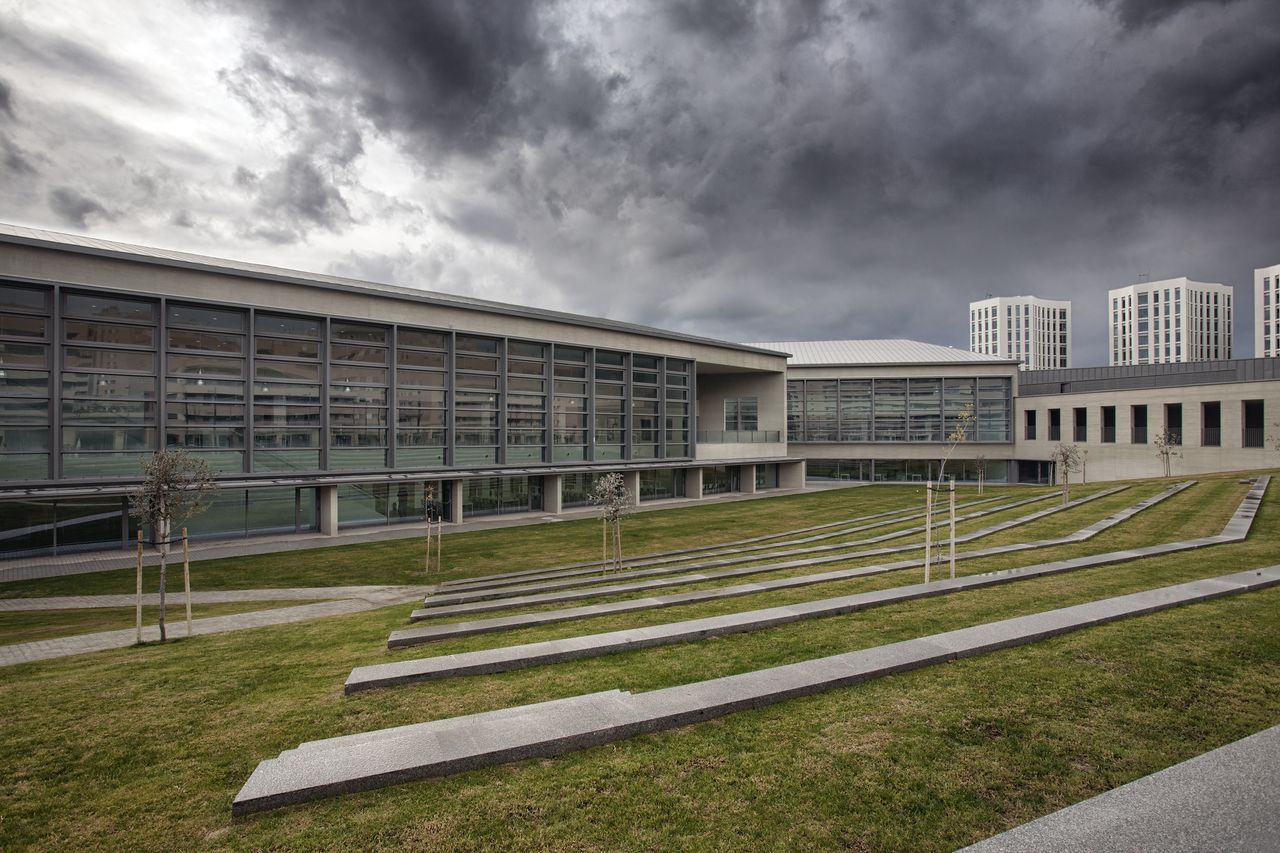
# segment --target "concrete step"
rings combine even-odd
[[[599,572],[507,586],[470,588],[446,591],[438,590],[425,598],[424,606],[429,607],[517,596],[533,593],[684,573],[703,569],[739,565],[744,563],[805,554],[847,552],[854,547],[869,545],[922,533],[925,529],[923,525],[842,543],[761,553],[752,555],[746,554],[695,563],[622,571],[603,575]],[[1029,503],[1044,501],[1044,496],[1030,500],[1008,503],[958,518],[962,522],[1015,508]],[[946,520],[932,525],[937,528],[945,526]]]
[[[757,582],[551,610],[434,625],[416,626],[391,632],[388,648],[401,648],[448,638],[487,633],[537,625],[744,596],[772,590],[795,588],[924,566],[922,560],[911,559],[895,562]],[[1176,485],[1076,532],[1059,538],[998,546],[957,554],[958,561],[1031,550],[1067,543],[1083,541],[1192,485],[1193,481]],[[434,611],[414,611],[410,621],[420,621],[444,614]],[[450,610],[469,612],[486,605],[463,605]],[[807,561],[802,566],[829,560]]]
[[[584,748],[851,685],[877,677],[1027,643],[1095,625],[1169,608],[1280,585],[1280,565],[1136,593],[957,630],[878,647],[637,694],[622,693],[577,707],[571,704],[540,709],[528,705],[503,718],[459,717],[413,735],[348,742],[344,747],[299,749],[261,763],[232,801],[233,816],[305,801],[535,757],[549,757]]]

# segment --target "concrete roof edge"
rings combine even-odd
[[[769,356],[786,356],[786,353],[713,338],[666,330],[655,327],[603,318],[485,300],[362,280],[237,261],[92,238],[112,246],[91,246],[54,238],[75,236],[0,223],[0,242],[197,271],[350,292],[364,293],[486,313],[557,322],[590,328],[610,330]],[[18,227],[48,235],[41,237],[13,233],[3,229]],[[166,254],[145,254],[138,249],[152,249]]]

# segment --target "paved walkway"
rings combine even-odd
[[[1258,733],[965,848],[963,853],[1109,853],[1120,850],[1129,853],[1238,853],[1280,850],[1280,726]]]
[[[195,619],[192,623],[193,635],[223,633],[253,628],[311,620],[324,617],[350,614],[413,601],[423,593],[424,587],[384,587],[375,592],[365,593],[357,597],[222,616]],[[91,633],[11,645],[0,646],[0,666],[5,666],[131,646],[136,642],[136,628]],[[174,619],[169,622],[169,635],[176,638],[186,636],[186,620]],[[160,639],[157,626],[144,626],[143,641],[154,641]]]
[[[381,586],[335,586],[319,587],[210,591],[192,591],[191,598],[192,604],[208,604],[275,601],[326,600],[376,597],[390,590],[399,590],[405,587]],[[64,596],[0,599],[0,613],[81,609],[134,607],[137,599],[131,594],[106,594],[98,595]],[[185,602],[185,595],[180,587],[167,591],[168,604]],[[159,593],[143,594],[143,604],[149,606],[159,606]]]
[[[551,756],[664,730],[853,685],[880,677],[1034,642],[1089,627],[1180,606],[1280,586],[1280,564],[968,627],[867,649],[639,693],[608,691],[482,714],[457,717],[307,743],[260,763],[232,802],[233,816],[415,779],[443,776],[511,761]]]
[[[199,541],[191,543],[192,560],[215,559],[422,537],[426,531],[423,523],[347,529],[331,536],[316,532],[251,537],[233,540]],[[135,566],[137,560],[133,549],[116,549],[0,560],[0,583],[12,581],[116,570]],[[483,517],[444,526],[444,534],[513,527],[594,517],[599,511],[592,507],[569,509],[557,515],[535,512]],[[727,503],[839,488],[861,487],[867,484],[845,483],[809,484],[805,489],[775,489],[753,494],[729,494],[708,496],[697,500],[677,499],[646,502],[635,510],[641,512]],[[158,565],[158,556],[150,549],[144,553],[144,565]]]

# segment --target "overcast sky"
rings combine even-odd
[[[747,3],[743,2],[337,2],[333,0],[0,1],[0,221],[616,318],[736,340],[908,337],[965,347],[968,300],[1027,293],[1074,300],[1076,365],[1105,364],[1105,290],[1138,280],[1181,276],[1236,285],[1238,356],[1252,355],[1252,269],[1280,262],[1280,4],[1273,0],[1028,0]]]

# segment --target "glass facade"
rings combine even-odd
[[[1012,442],[1012,380],[1007,377],[959,378],[810,379],[788,381],[788,442],[899,442],[940,443],[959,426],[961,413],[971,409],[976,419],[967,440],[976,442],[1007,443]]]
[[[686,496],[686,471],[679,469],[660,469],[654,470],[641,471],[639,475],[640,501],[645,501],[680,498]]]
[[[919,482],[938,479],[941,463],[937,460],[810,459],[806,466],[806,479],[822,481],[841,480],[876,482]],[[978,461],[973,459],[953,459],[946,464],[945,474],[948,479],[954,477],[957,481],[974,482],[978,479]],[[988,482],[999,483],[1008,482],[1010,463],[1003,460],[986,460],[984,478]]]
[[[0,461],[7,480],[134,479],[141,459],[160,447],[181,447],[204,456],[219,474],[354,471],[690,458],[692,362],[660,356],[270,311],[228,305],[2,282],[0,286]]]

